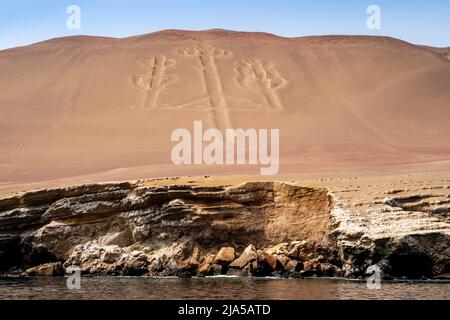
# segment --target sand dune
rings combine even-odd
[[[263,33],[248,33],[214,30],[195,32],[169,30],[151,34],[121,39],[93,37],[72,37],[55,39],[29,46],[0,51],[0,184],[4,186],[112,172],[123,178],[135,168],[147,168],[139,173],[146,177],[178,174],[257,173],[257,167],[177,167],[170,165],[171,133],[175,128],[192,128],[194,120],[203,120],[206,126],[221,128],[281,128],[281,173],[292,173],[329,169],[385,167],[401,164],[429,162],[450,159],[450,49],[428,48],[385,37],[335,36],[297,38],[283,38]]]

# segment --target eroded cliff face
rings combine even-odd
[[[370,235],[365,229],[367,223],[357,211],[353,215],[340,200],[332,197],[326,188],[310,187],[278,182],[251,182],[236,186],[176,183],[159,184],[154,181],[133,182],[85,185],[59,189],[31,192],[0,200],[0,269],[5,272],[14,272],[35,275],[61,275],[68,266],[80,266],[85,274],[98,275],[122,275],[195,276],[224,274],[261,276],[274,275],[299,277],[316,275],[357,277],[364,276],[367,268],[375,263],[379,265],[385,277],[396,276],[431,277],[449,272],[449,235],[446,230],[415,235],[412,229],[402,237]]]
[[[339,249],[343,272],[346,277],[362,276],[370,265],[378,265],[384,277],[430,278],[435,277],[449,278],[450,274],[450,188],[440,181],[432,180],[412,183],[409,175],[405,180],[396,181],[394,185],[403,188],[385,190],[383,185],[376,185],[380,182],[370,180],[367,186],[358,186],[362,181],[356,181],[356,190],[348,189],[334,190],[333,195],[335,200],[331,214],[334,220],[340,222],[333,232],[336,236],[337,245]]]
[[[290,241],[307,239],[324,247],[332,243],[328,236],[332,227],[329,212],[332,202],[325,189],[317,189],[272,182],[246,183],[237,187],[217,186],[175,185],[161,186],[153,185],[149,182],[90,185],[61,189],[32,192],[0,201],[1,266],[4,270],[13,267],[27,268],[47,262],[58,261],[79,266],[94,274],[145,274],[170,275],[184,273],[195,274],[203,260],[223,247],[232,247],[238,252],[251,244],[259,248]]]

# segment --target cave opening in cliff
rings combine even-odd
[[[390,262],[392,269],[392,275],[395,277],[406,277],[410,279],[419,279],[424,277],[428,278],[432,277],[432,271],[433,263],[431,259],[428,255],[421,253],[402,253],[394,253],[390,258]]]
[[[20,263],[21,259],[20,244],[20,239],[17,237],[10,239],[0,239],[0,271],[6,271],[12,267]]]

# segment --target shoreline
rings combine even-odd
[[[175,276],[122,276],[94,275],[92,276],[86,275],[81,276],[81,281],[84,279],[91,279],[128,280],[126,279],[135,280],[139,279],[162,280],[190,280],[194,281],[203,280],[230,280],[243,281],[247,280],[252,281],[288,280],[296,280],[300,281],[307,280],[312,280],[316,281],[328,280],[340,282],[365,283],[367,282],[367,278],[353,278],[337,277],[315,276],[300,278],[268,276],[264,277],[250,276],[229,276],[225,275],[209,276],[195,276],[188,278],[182,278]],[[382,280],[382,283],[392,284],[399,283],[426,284],[450,284],[450,278],[420,279],[396,278],[391,279],[386,279]],[[0,274],[0,281],[3,280],[15,279],[19,280],[34,279],[68,279],[69,275],[57,276],[32,276],[20,274]]]

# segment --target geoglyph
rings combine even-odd
[[[192,48],[184,48],[177,50],[177,55],[186,63],[186,59],[194,59],[194,67],[198,72],[198,81],[202,81],[203,91],[198,99],[181,104],[161,106],[158,102],[162,90],[170,90],[169,86],[177,80],[177,75],[169,71],[177,62],[173,59],[168,59],[164,56],[155,56],[143,62],[148,71],[144,74],[132,76],[133,83],[145,91],[142,105],[148,109],[187,109],[204,110],[208,112],[213,125],[218,126],[231,127],[229,103],[237,101],[248,104],[250,110],[281,111],[285,109],[279,95],[279,90],[283,89],[287,83],[273,64],[256,58],[245,59],[236,63],[234,71],[236,75],[235,84],[240,87],[259,90],[264,102],[260,103],[241,97],[228,96],[224,91],[218,61],[222,59],[233,58],[232,51],[213,47],[208,44],[203,44]]]

